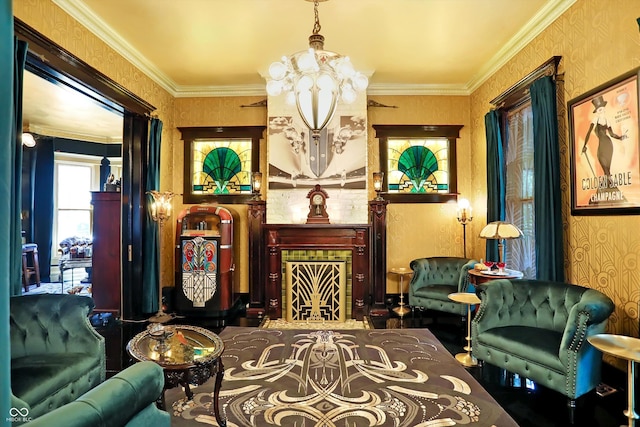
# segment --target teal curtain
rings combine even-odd
[[[10,200],[13,190],[15,139],[13,92],[14,46],[12,0],[0,2],[0,198],[4,200]],[[0,401],[0,422],[2,426],[9,427],[12,423],[7,420],[11,403],[10,368],[10,346],[5,344],[10,342],[9,329],[9,297],[12,293],[12,284],[10,274],[10,262],[12,245],[8,239],[1,239],[0,246],[0,288],[4,297],[0,298],[0,342],[6,343],[0,347],[0,382],[1,386]],[[9,203],[0,203],[0,236],[11,236],[11,216],[13,210]]]
[[[143,246],[143,280],[142,311],[145,313],[151,313],[159,310],[158,304],[159,298],[158,292],[160,276],[160,255],[158,249],[159,237],[157,223],[153,221],[150,209],[146,209],[146,220],[144,225]],[[162,122],[156,118],[152,118],[150,122],[150,128],[148,146],[147,171],[145,184],[144,188],[148,207],[152,200],[152,196],[147,194],[146,192],[153,190],[159,190],[160,176],[160,158],[161,146]]]
[[[556,95],[556,87],[553,78],[548,76],[537,80],[531,85],[530,90],[532,104],[534,133],[534,180],[535,242],[537,278],[543,280],[564,281],[563,255],[563,230],[561,210],[560,168]]]
[[[493,110],[485,115],[486,150],[487,162],[487,223],[491,222],[504,220],[505,216],[505,175],[503,145],[500,124],[500,115],[498,111]],[[497,240],[486,240],[486,260],[498,261],[499,257]]]
[[[53,234],[54,198],[54,187],[53,183],[54,175],[54,157],[55,145],[54,138],[48,137],[39,139],[36,148],[36,163],[34,191],[34,209],[33,213],[34,227],[33,235],[34,241],[38,246],[39,254],[40,273],[42,281],[52,281],[50,277],[51,253]],[[71,236],[60,236],[61,239]]]
[[[9,236],[10,250],[10,265],[11,295],[21,295],[22,289],[22,234],[21,213],[22,203],[21,199],[22,189],[22,145],[21,141],[22,135],[22,96],[23,78],[27,49],[27,43],[16,39],[14,45],[14,71],[13,78],[14,126],[12,134],[13,149],[11,154],[13,159],[11,168],[12,174],[12,190],[9,200],[11,210],[9,214],[10,224]]]

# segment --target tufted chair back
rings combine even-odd
[[[15,359],[23,357],[56,353],[83,353],[92,354],[98,357],[104,357],[105,350],[104,339],[90,324],[88,316],[94,306],[93,300],[87,296],[55,294],[40,294],[11,297],[10,302],[10,328],[11,358]]]
[[[585,287],[564,283],[522,279],[518,280],[499,279],[481,287],[480,294],[482,302],[478,315],[486,316],[482,323],[483,329],[490,329],[499,326],[523,326],[539,328],[563,333],[571,321],[575,321],[580,312],[589,311],[589,324],[598,324],[607,319],[613,310],[613,302],[599,291]]]
[[[449,299],[448,295],[452,293],[469,291],[468,272],[474,266],[477,261],[459,257],[429,257],[412,260],[409,267],[413,270],[413,276],[409,285],[409,303],[411,307],[446,312],[465,316],[468,308],[463,304],[458,303]]]

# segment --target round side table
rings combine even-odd
[[[500,279],[521,279],[523,276],[523,272],[515,270],[507,269],[502,273],[494,272],[488,272],[485,270],[481,270],[469,269],[468,274],[469,282],[475,286],[486,282],[491,280]]]
[[[632,337],[612,334],[598,334],[587,338],[589,343],[599,350],[619,358],[626,359],[628,363],[628,409],[624,411],[624,415],[628,418],[628,427],[635,427],[636,420],[640,418],[634,409],[635,399],[634,385],[635,373],[635,366],[634,362],[640,362],[640,339]]]
[[[460,292],[458,293],[453,293],[448,295],[448,298],[455,302],[467,304],[468,308],[467,321],[467,335],[466,337],[467,345],[463,348],[468,352],[456,354],[455,357],[463,366],[472,367],[479,365],[477,359],[472,354],[471,335],[471,306],[474,305],[479,304],[481,301],[475,293],[470,293]]]
[[[400,299],[398,307],[393,308],[393,311],[401,317],[401,318],[410,311],[409,307],[405,305],[404,300],[404,284],[403,280],[405,275],[410,275],[414,272],[408,268],[402,267],[395,267],[390,270],[391,272],[399,276],[399,287]]]

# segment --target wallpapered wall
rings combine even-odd
[[[490,109],[489,102],[531,71],[554,55],[561,55],[560,71],[564,73],[564,83],[559,86],[561,101],[559,107],[562,203],[565,255],[565,268],[567,281],[597,289],[608,295],[616,303],[616,309],[609,323],[609,332],[638,337],[639,320],[638,311],[640,296],[640,216],[571,216],[569,135],[566,102],[640,65],[640,34],[636,20],[640,13],[638,0],[618,0],[613,8],[607,0],[579,0],[574,5],[471,95],[472,158],[472,175],[477,179],[486,180],[484,116]],[[472,202],[479,216],[486,216],[486,193],[482,190],[474,193]]]
[[[599,289],[611,297],[617,305],[610,322],[609,332],[638,336],[638,303],[640,299],[640,232],[640,216],[570,217],[569,164],[566,101],[640,65],[640,34],[635,20],[639,13],[637,0],[618,0],[613,8],[608,0],[580,0],[470,96],[370,96],[385,105],[397,105],[397,109],[373,108],[368,109],[368,163],[370,172],[379,169],[379,150],[372,124],[463,124],[458,145],[458,191],[470,200],[474,211],[474,219],[467,228],[467,254],[476,258],[484,257],[484,241],[475,237],[486,222],[486,184],[484,116],[490,108],[490,101],[553,55],[562,55],[561,70],[565,73],[559,108],[565,252],[565,265],[568,281]],[[159,117],[164,123],[162,156],[161,189],[182,193],[183,147],[177,126],[265,125],[267,109],[239,107],[260,100],[262,97],[175,99],[52,3],[41,0],[21,0],[14,3],[14,14],[21,19],[158,108]],[[388,268],[407,265],[414,258],[436,255],[462,255],[462,228],[455,219],[455,206],[446,204],[390,204],[388,218]],[[167,228],[163,241],[162,261],[163,275],[172,277],[174,231]],[[248,263],[245,239],[240,239],[237,291],[248,292],[246,269],[241,266]],[[232,205],[241,220],[239,234],[246,237],[246,208]],[[397,291],[397,278],[388,276],[388,291]],[[266,169],[266,144],[261,145],[262,170]],[[177,211],[182,207],[179,197],[174,204]]]
[[[176,191],[172,184],[174,165],[171,160],[173,152],[173,128],[174,98],[161,87],[108,46],[92,33],[49,0],[22,0],[13,2],[13,15],[30,26],[131,91],[144,100],[156,107],[155,113],[163,123],[162,143],[161,191]],[[165,226],[162,238],[163,248],[161,252],[162,277],[173,277],[173,251],[174,231]]]

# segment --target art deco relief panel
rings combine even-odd
[[[560,101],[558,106],[561,162],[561,180],[565,251],[565,268],[568,281],[601,290],[615,301],[616,309],[609,322],[609,332],[634,336],[639,334],[638,306],[640,299],[640,233],[630,231],[640,228],[639,216],[606,216],[574,217],[570,215],[570,184],[567,115],[566,102],[638,66],[640,62],[640,37],[636,20],[638,14],[637,1],[618,1],[615,8],[602,7],[603,3],[597,0],[580,0],[479,88],[471,97],[473,157],[478,160],[473,163],[472,175],[479,179],[486,174],[484,163],[485,149],[484,116],[490,107],[489,101],[501,93],[553,55],[561,55],[560,71],[564,73],[564,81],[559,84]]]

